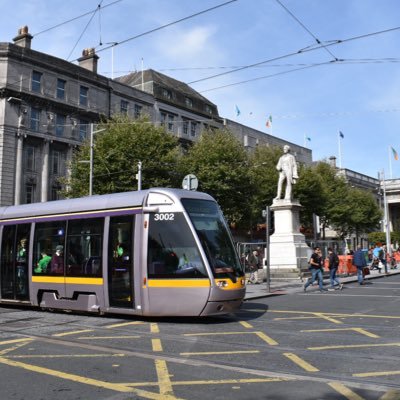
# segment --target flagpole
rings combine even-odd
[[[338,152],[339,164],[339,168],[342,169],[342,164],[341,147],[341,140],[340,131],[338,131]]]
[[[391,152],[391,148],[392,147],[388,146],[389,163],[389,169],[390,175],[390,179],[393,179],[392,170]]]
[[[306,134],[304,134],[304,147],[306,147]]]

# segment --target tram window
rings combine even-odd
[[[65,231],[66,225],[66,221],[53,221],[51,222],[37,223],[35,229],[33,256],[33,275],[63,275],[65,262],[64,257]]]
[[[102,264],[101,260],[102,252],[102,243],[104,218],[92,218],[83,220],[72,220],[68,221],[66,252],[66,272],[67,276],[102,276]]]
[[[181,213],[163,213],[150,214],[148,245],[148,278],[205,278],[207,274],[192,233],[183,214]]]
[[[243,275],[243,271],[235,250],[225,222],[217,204],[213,201],[194,199],[182,199],[182,202],[192,221],[208,259],[209,263],[213,270],[214,276],[219,277],[226,277],[233,273],[238,276]]]
[[[31,224],[21,224],[5,226],[3,230],[1,261],[1,296],[4,298],[19,299],[25,299],[28,295],[28,253],[30,229]]]

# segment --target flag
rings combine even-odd
[[[241,113],[239,108],[236,104],[235,106],[236,116],[239,116]]]
[[[399,157],[397,152],[392,146],[391,149],[393,153],[394,159],[397,160],[399,159]]]
[[[344,138],[344,134],[340,131],[339,132],[339,136],[342,138]]]
[[[311,138],[310,137],[306,137],[307,142],[308,141],[311,141]]]
[[[266,122],[266,127],[269,128],[272,126],[272,116],[270,115]]]

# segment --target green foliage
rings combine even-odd
[[[181,177],[174,174],[180,158],[177,137],[167,134],[163,128],[157,127],[145,120],[134,120],[122,115],[119,115],[96,128],[97,131],[104,130],[95,134],[94,141],[93,176],[93,194],[100,194],[135,190],[137,186],[136,174],[138,170],[138,162],[142,161],[142,188],[157,187],[176,187]],[[68,192],[68,197],[79,197],[88,193],[89,179],[89,164],[81,162],[89,160],[90,144],[88,140],[74,155],[71,166],[72,175],[67,183],[70,188]]]
[[[156,127],[144,119],[136,120],[120,115],[96,127],[97,132],[94,137],[93,182],[93,194],[99,194],[135,190],[137,186],[138,161],[142,161],[142,188],[157,187],[181,187],[182,178],[189,173],[195,174],[199,180],[199,191],[207,192],[218,201],[227,219],[238,227],[248,230],[254,229],[257,224],[266,222],[261,213],[267,206],[271,205],[276,194],[278,178],[277,163],[283,149],[279,147],[261,145],[249,154],[231,132],[224,130],[203,132],[198,141],[188,148],[184,154],[176,137],[165,132],[164,127]],[[319,216],[323,226],[332,226],[342,239],[353,232],[357,235],[376,229],[381,217],[381,212],[372,195],[362,190],[351,188],[343,178],[337,176],[337,171],[324,161],[308,166],[300,166],[299,171],[300,178],[294,188],[294,197],[298,199],[303,207],[300,214],[302,224],[307,228],[312,227],[314,213]],[[70,166],[72,174],[63,182],[68,189],[65,194],[69,197],[80,197],[88,194],[89,184],[89,164],[90,144],[88,140],[75,152]]]
[[[237,224],[241,224],[248,218],[249,210],[246,205],[252,202],[252,186],[249,179],[247,164],[247,153],[239,141],[229,132],[225,130],[212,131],[204,132],[199,139],[188,151],[182,161],[181,170],[183,175],[190,173],[195,174],[199,180],[199,190],[206,192],[213,196],[219,203],[226,217],[229,221]]]

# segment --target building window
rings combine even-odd
[[[40,93],[41,91],[41,83],[42,73],[41,73],[37,71],[33,71],[32,73],[31,90],[34,92]]]
[[[168,131],[173,132],[174,130],[174,116],[170,114],[168,116]]]
[[[162,96],[167,99],[170,100],[172,100],[172,91],[168,89],[164,88],[162,90]]]
[[[88,135],[88,130],[89,122],[86,120],[80,120],[79,133],[79,137],[81,141],[85,141],[87,139]]]
[[[185,97],[185,103],[187,107],[192,108],[193,106],[193,100],[191,98],[187,97]]]
[[[205,107],[205,109],[206,113],[211,114],[213,113],[213,109],[210,105],[206,104]]]
[[[64,134],[66,122],[66,118],[64,115],[58,114],[56,116],[56,135],[62,137]]]
[[[184,135],[188,135],[189,131],[189,121],[187,120],[183,120],[183,133]]]
[[[80,86],[80,93],[79,104],[82,106],[87,106],[88,104],[88,93],[89,89],[88,88],[84,86]]]
[[[161,118],[160,119],[161,125],[165,125],[166,124],[167,114],[165,112],[161,112],[160,115]]]
[[[129,102],[125,100],[121,100],[120,103],[120,112],[121,114],[125,114],[125,116],[128,112],[128,110]]]
[[[191,124],[191,136],[194,137],[196,136],[197,127],[197,123],[193,122]]]
[[[142,113],[142,106],[137,104],[135,104],[134,107],[134,118],[140,118],[140,117]]]
[[[58,79],[57,82],[57,98],[63,100],[65,99],[65,91],[66,81],[62,79]]]
[[[51,200],[59,200],[60,198],[59,192],[61,191],[61,187],[59,186],[52,186],[51,191]]]
[[[33,107],[31,108],[30,123],[30,129],[37,132],[40,130],[40,110],[37,108]]]
[[[26,194],[25,203],[28,204],[33,203],[35,198],[35,185],[33,184],[26,184],[25,189],[25,196]]]
[[[35,147],[33,146],[29,146],[28,144],[25,149],[25,161],[26,169],[29,171],[35,171]]]
[[[56,175],[60,175],[61,165],[60,167],[61,159],[61,153],[58,151],[53,151],[52,158],[52,163],[51,170],[52,174]]]

